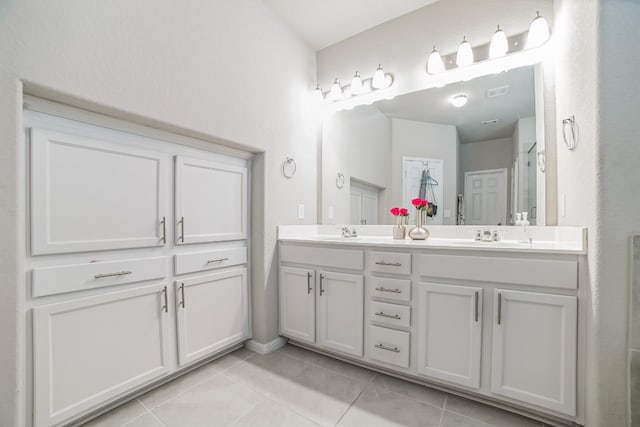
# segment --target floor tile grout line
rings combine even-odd
[[[440,421],[439,422],[438,427],[441,427],[442,425],[443,420],[445,411],[446,404],[448,396],[448,394],[445,394],[445,397],[441,411]]]
[[[150,408],[149,411],[151,412],[155,409],[159,408],[159,407],[164,405],[169,402],[199,386],[221,374],[221,371],[215,371],[214,374],[198,382],[163,401],[159,404]],[[165,386],[167,386],[173,382],[180,379],[181,377],[175,379],[149,391],[148,393],[157,390],[161,389]],[[141,396],[137,399],[142,403]],[[148,406],[143,404],[146,408]]]
[[[344,417],[352,408],[365,392],[368,388],[369,387],[364,387],[349,406],[342,414],[339,418],[334,425],[335,426],[337,427]]]
[[[147,413],[149,414],[159,422],[162,426],[167,427],[165,423],[150,409],[138,398],[137,397],[138,402],[148,411]]]
[[[470,416],[453,410],[446,409],[447,412],[454,414],[473,421],[484,425],[488,427],[496,427],[496,425],[494,424],[488,423],[479,419]],[[528,419],[526,420],[538,421],[533,419],[522,416],[522,417]],[[518,414],[512,414],[515,415],[520,415]],[[508,413],[511,414],[513,413]]]

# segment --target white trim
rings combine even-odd
[[[259,354],[264,355],[272,352],[286,345],[287,341],[284,337],[279,337],[265,344],[256,341],[252,339],[246,342],[245,343],[246,348]]]

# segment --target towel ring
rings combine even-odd
[[[336,186],[338,189],[342,189],[344,187],[345,181],[345,177],[343,173],[339,172],[337,174],[336,182]]]
[[[540,172],[544,173],[545,171],[545,166],[546,156],[545,151],[544,149],[537,152],[537,164],[540,171]]]
[[[572,151],[576,149],[578,141],[577,138],[576,124],[574,114],[570,117],[562,120],[562,134],[564,142],[568,150]],[[567,135],[566,128],[569,124],[571,140],[568,140]]]
[[[295,175],[297,169],[296,164],[294,159],[290,157],[286,157],[281,166],[282,175],[286,178],[290,179],[291,178]]]

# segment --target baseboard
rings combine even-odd
[[[245,342],[245,346],[249,349],[259,354],[264,355],[272,352],[286,345],[287,340],[282,337],[279,337],[265,344],[257,342],[253,339]]]

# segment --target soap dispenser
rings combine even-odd
[[[528,212],[522,212],[521,216],[522,220],[520,222],[521,229],[520,230],[520,236],[519,241],[525,243],[531,243],[532,239],[531,235],[531,231],[529,227],[530,223],[528,220]],[[518,216],[521,214],[517,214]]]

